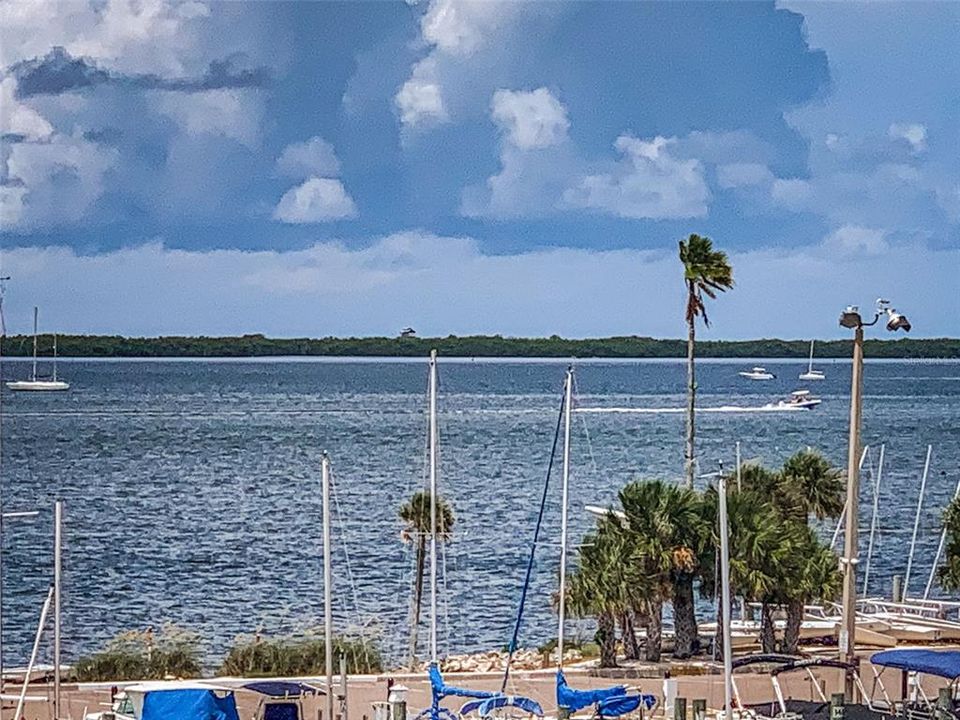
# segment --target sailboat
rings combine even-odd
[[[811,340],[810,347],[808,369],[799,375],[799,380],[825,380],[825,372],[813,369],[814,340]]]
[[[69,383],[57,379],[57,346],[56,335],[54,335],[53,354],[53,374],[52,379],[40,379],[37,375],[38,333],[38,307],[34,307],[33,355],[31,376],[30,380],[10,381],[5,384],[10,390],[21,391],[64,391],[70,388]]]
[[[430,354],[428,388],[429,432],[428,452],[429,464],[430,516],[429,556],[430,560],[430,661],[427,669],[431,688],[431,705],[414,716],[414,720],[457,720],[475,712],[482,718],[490,718],[515,708],[532,717],[543,718],[543,710],[536,701],[522,696],[446,685],[440,670],[437,642],[438,635],[437,630],[437,488],[439,435],[437,417],[437,392],[438,388],[437,351],[433,349]],[[442,702],[448,697],[464,698],[468,701],[456,712],[442,706]],[[414,636],[411,655],[415,654],[416,644]]]
[[[570,717],[575,713],[588,707],[593,707],[595,717],[614,718],[632,713],[642,706],[649,712],[656,703],[656,697],[642,693],[621,684],[606,688],[586,690],[576,689],[568,685],[563,670],[565,632],[566,582],[569,484],[571,447],[571,418],[573,411],[573,369],[569,368],[566,375],[564,390],[561,521],[559,571],[557,656],[556,687],[556,697],[559,717]]]

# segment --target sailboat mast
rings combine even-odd
[[[57,380],[57,336],[55,333],[53,336],[53,381],[56,382]]]
[[[558,638],[557,642],[558,662],[558,667],[562,667],[564,654],[565,594],[566,586],[568,498],[570,462],[573,369],[568,367],[565,383],[564,410],[564,434],[562,476],[561,535],[559,578],[558,623]]]
[[[325,658],[326,690],[326,716],[329,720],[333,720],[334,715],[333,664],[332,611],[332,588],[330,502],[330,461],[328,455],[324,453],[321,460],[322,482],[322,511],[324,598]]]
[[[431,662],[435,664],[438,658],[437,645],[437,489],[437,443],[438,439],[437,418],[437,352],[434,348],[430,353],[429,372],[429,458],[430,510],[431,525],[430,538],[430,591],[431,595],[430,636]]]
[[[808,369],[808,373],[813,371],[813,366],[814,344],[814,340],[811,340],[810,345],[809,358]]]
[[[34,306],[34,320],[33,343],[32,381],[36,381],[37,377],[37,364],[38,342],[38,307]]]

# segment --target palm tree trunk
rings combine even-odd
[[[693,589],[693,575],[689,573],[678,573],[675,578],[673,592],[673,604],[675,628],[675,642],[674,657],[678,659],[684,659],[688,658],[699,650],[699,640]]]
[[[760,634],[762,653],[774,653],[776,650],[776,640],[772,606],[764,600],[761,605],[761,621]]]
[[[411,671],[416,670],[416,656],[423,590],[426,549],[426,535],[419,532],[417,541],[416,556],[416,569],[414,593],[414,600],[411,611],[409,650],[409,667]]]
[[[645,660],[653,662],[659,662],[661,658],[662,648],[662,600],[657,598],[649,601],[649,612],[647,620],[647,626],[645,650]]]
[[[600,649],[600,668],[613,668],[617,666],[616,661],[616,644],[615,621],[613,614],[606,612],[600,612],[597,617],[598,626],[597,635],[597,639]]]
[[[787,607],[787,615],[783,641],[783,652],[787,654],[797,654],[800,636],[800,632],[804,609],[804,602],[801,600],[792,600]]]
[[[692,489],[694,485],[695,468],[694,461],[695,415],[695,397],[696,389],[694,359],[695,339],[695,318],[691,317],[688,322],[687,359],[687,397],[686,422],[685,471],[687,486]]]
[[[621,615],[621,634],[624,651],[625,659],[630,660],[638,660],[640,656],[634,623],[633,612],[628,610]]]

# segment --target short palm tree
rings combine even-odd
[[[783,513],[789,519],[807,528],[811,516],[820,520],[839,517],[843,510],[845,497],[845,487],[841,472],[830,464],[824,456],[812,449],[804,449],[789,457],[779,474]],[[810,587],[801,580],[797,589],[787,603],[787,620],[783,646],[784,653],[796,653],[805,604],[815,597],[823,598],[823,588]],[[819,543],[810,542],[810,551],[801,554],[805,561],[820,557]],[[803,578],[808,571],[804,568],[797,577]]]
[[[409,658],[410,668],[415,666],[422,600],[427,543],[431,533],[431,493],[427,491],[418,491],[399,509],[399,516],[404,524],[400,538],[405,542],[412,542],[415,546],[415,573],[410,625]],[[455,520],[452,510],[446,501],[438,496],[436,509],[437,515],[436,537],[442,543],[450,538]]]
[[[679,257],[684,269],[684,281],[687,287],[686,320],[688,327],[687,362],[687,401],[685,467],[685,474],[688,487],[693,488],[695,471],[694,462],[694,443],[695,399],[696,389],[694,360],[695,338],[695,320],[701,316],[706,327],[709,323],[703,296],[715,299],[718,293],[732,288],[734,284],[732,270],[727,256],[724,252],[713,249],[712,242],[708,237],[691,234],[687,239],[679,241]]]
[[[943,561],[937,571],[938,580],[942,588],[947,591],[955,591],[960,590],[960,498],[954,498],[943,513],[942,525],[946,533],[945,552]]]
[[[632,538],[615,518],[605,517],[599,521],[596,530],[585,535],[578,551],[577,568],[568,576],[566,588],[567,606],[573,616],[584,617],[591,616],[597,618],[597,638],[600,649],[600,666],[604,668],[616,667],[616,620],[633,611],[638,601],[638,592],[643,588],[644,580],[630,560],[633,553]]]
[[[673,605],[676,638],[674,656],[678,658],[687,658],[698,650],[699,641],[693,587],[699,568],[698,560],[709,537],[709,528],[703,524],[699,496],[694,490],[655,480],[631,482],[620,491],[620,501],[626,515],[628,529],[633,536],[639,564],[643,565],[646,575],[663,578],[664,591],[651,606],[651,615],[648,619],[655,629],[660,624],[663,599],[670,598]],[[648,631],[648,655],[659,655],[659,646],[654,647]]]
[[[738,493],[733,485],[728,490],[728,516],[731,596],[739,595],[749,602],[759,602],[761,606],[761,640],[766,652],[772,651],[774,642],[772,606],[789,573],[789,563],[795,549],[796,526],[784,523],[776,507],[760,494],[746,488]],[[711,488],[704,494],[704,516],[712,527],[713,537],[701,562],[704,577],[700,588],[708,595],[718,595],[717,578],[712,574],[717,562],[719,542],[716,488]],[[718,610],[718,626],[715,651],[719,652],[723,636],[722,619]]]

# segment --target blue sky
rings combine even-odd
[[[44,327],[72,332],[312,335],[393,334],[409,324],[424,334],[467,333],[682,336],[683,289],[675,242],[692,231],[708,235],[732,256],[738,287],[715,305],[710,338],[838,336],[839,308],[888,296],[912,318],[918,336],[960,335],[954,306],[960,258],[960,4],[912,4],[529,2],[219,3],[190,0],[72,0],[66,3],[0,0],[0,228],[10,330],[26,329],[32,304],[41,305]]]

